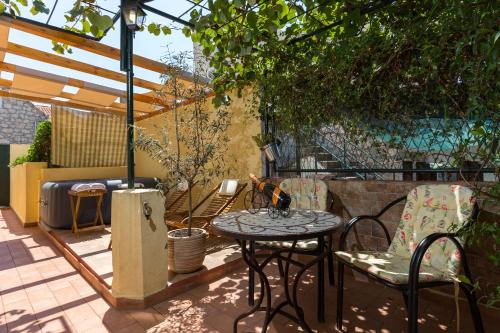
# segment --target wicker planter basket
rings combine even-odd
[[[167,244],[168,252],[168,263],[169,269],[177,273],[189,273],[197,270],[202,267],[206,252],[206,242],[208,234],[204,229],[196,228],[192,228],[191,238],[187,236],[188,229],[178,229],[168,232]]]

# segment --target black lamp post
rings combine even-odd
[[[134,149],[133,145],[134,137],[134,131],[133,127],[134,123],[133,86],[133,40],[135,31],[140,29],[144,23],[146,15],[140,6],[139,0],[121,0],[121,10],[122,14],[121,27],[121,49],[120,66],[121,70],[126,72],[127,78],[127,160],[128,178],[127,176],[128,189],[133,189],[135,185],[135,176]]]

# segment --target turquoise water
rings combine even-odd
[[[420,119],[413,121],[414,128],[407,130],[397,129],[393,132],[399,133],[404,132],[408,135],[396,135],[389,133],[377,136],[382,141],[388,143],[395,143],[405,147],[409,150],[422,151],[452,151],[458,148],[459,145],[468,143],[470,147],[473,146],[472,142],[467,142],[473,138],[474,122],[472,121],[441,119]],[[492,122],[487,122],[484,130],[492,130]],[[392,132],[391,128],[399,125],[387,123],[386,129]]]

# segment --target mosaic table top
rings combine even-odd
[[[280,216],[274,219],[269,216],[267,210],[262,210],[253,215],[247,211],[232,212],[219,216],[213,220],[212,225],[218,232],[226,236],[235,238],[241,240],[298,240],[314,238],[326,235],[333,232],[342,225],[340,217],[330,213],[322,211],[291,211],[288,217]]]

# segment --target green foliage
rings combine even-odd
[[[150,23],[147,27],[148,32],[156,36],[158,36],[162,33],[165,35],[167,35],[171,34],[171,28],[165,25],[160,24],[156,23],[152,22],[154,23]]]
[[[262,148],[268,144],[272,143],[273,141],[272,135],[269,133],[266,134],[259,134],[251,137],[254,140],[258,147]]]
[[[194,72],[192,84],[180,79],[185,72],[193,72],[192,59],[188,57],[186,53],[174,54],[169,53],[163,60],[169,69],[162,76],[162,89],[156,92],[162,106],[173,103],[172,111],[173,119],[167,118],[165,124],[158,128],[157,134],[152,134],[139,127],[137,129],[136,148],[146,152],[152,159],[162,165],[166,172],[166,181],[163,188],[171,188],[182,182],[186,182],[188,186],[188,208],[189,212],[188,235],[191,236],[192,220],[192,199],[191,190],[194,183],[205,184],[222,175],[226,172],[225,165],[225,156],[228,139],[226,131],[230,123],[230,115],[225,108],[221,107],[211,111],[207,98],[208,85],[198,73]],[[183,106],[182,101],[192,101],[187,105]]]
[[[67,23],[63,28],[70,31],[83,34],[91,35],[98,38],[103,37],[107,30],[113,28],[113,21],[111,17],[103,12],[100,8],[104,1],[102,0],[88,0],[90,1],[75,0],[71,8],[64,16]],[[40,13],[49,14],[51,10],[46,6],[47,0],[0,0],[0,14],[6,12],[13,16],[21,16],[21,11],[19,6],[30,7],[29,11],[32,15],[36,15]],[[147,31],[158,37],[162,32],[165,36],[171,34],[171,29],[168,25],[156,23],[150,23],[147,27]],[[61,54],[67,53],[72,53],[71,49],[67,44],[56,42],[52,42],[54,51]]]
[[[498,178],[500,161],[499,155],[500,87],[498,54],[500,43],[498,0],[351,1],[324,1],[320,0],[296,1],[215,0],[208,2],[209,12],[198,9],[190,15],[196,29],[185,33],[201,45],[204,55],[210,56],[210,64],[214,69],[214,89],[217,95],[214,101],[222,104],[227,91],[250,85],[257,86],[256,97],[265,106],[271,105],[277,122],[282,130],[292,133],[309,128],[319,128],[325,124],[341,126],[347,135],[362,141],[379,136],[391,137],[390,148],[397,148],[416,130],[412,127],[418,119],[444,119],[447,125],[440,129],[442,137],[458,136],[460,141],[452,159],[458,168],[466,161],[481,161],[481,167],[494,167]],[[475,228],[460,231],[471,242],[488,244],[487,254],[495,265],[500,264],[498,223],[491,220],[478,223]],[[469,186],[492,205],[499,207],[499,184],[487,186],[469,179]],[[469,136],[462,135],[462,128],[453,128],[454,118],[476,123]],[[497,286],[487,302],[495,301]],[[492,243],[484,243],[487,237]]]
[[[26,162],[50,162],[51,140],[51,123],[48,119],[39,123],[36,130],[34,140],[30,146],[26,155],[21,156],[17,158],[14,162],[9,165],[11,167],[22,164]]]
[[[257,82],[262,88],[260,97],[264,103],[271,102],[275,106],[281,121],[292,127],[297,124],[314,126],[323,122],[343,118],[352,122],[391,115],[439,115],[456,113],[474,115],[486,112],[490,114],[498,108],[499,92],[497,55],[499,46],[496,1],[376,1],[368,8],[365,1],[257,1],[221,1],[209,2],[210,13],[197,12],[191,20],[196,26],[191,39],[200,43],[205,55],[211,55],[211,64],[215,69],[215,91],[222,96],[228,90]],[[333,27],[302,41],[294,42],[299,36],[306,35],[328,24]]]
[[[49,14],[49,9],[45,5],[44,1],[40,0],[34,0],[30,1],[26,0],[0,0],[0,14],[4,13],[5,11],[11,15],[16,16],[22,15],[19,6],[27,7],[30,6],[30,13],[33,15],[37,15],[38,13],[42,13]]]

